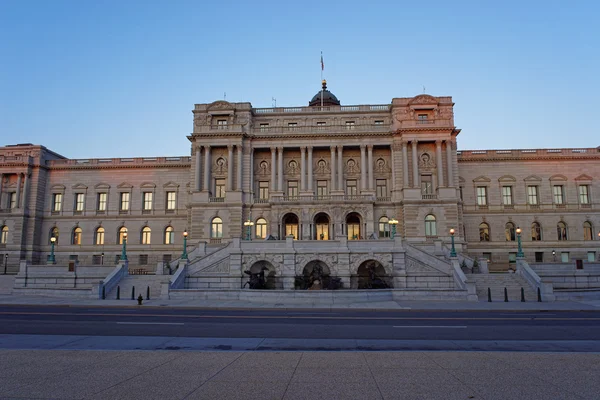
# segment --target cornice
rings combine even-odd
[[[59,165],[48,167],[49,170],[59,170],[72,169],[76,170],[107,169],[141,169],[164,168],[190,168],[192,163],[174,164],[170,163],[168,164],[137,165],[125,165],[121,164],[117,165],[97,165],[99,164],[91,165],[87,164],[75,165]]]
[[[457,161],[460,163],[486,162],[511,161],[511,162],[518,161],[546,161],[553,160],[551,161],[564,160],[585,160],[594,159],[600,161],[600,156],[594,155],[587,155],[580,154],[576,155],[546,156],[511,157],[492,157],[462,158],[459,155]]]

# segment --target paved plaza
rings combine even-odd
[[[0,399],[262,399],[445,399],[597,399],[600,391],[600,353],[428,352],[190,352],[168,351],[75,351],[53,350],[0,350]]]

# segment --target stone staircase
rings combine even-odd
[[[147,288],[150,287],[150,299],[158,299],[161,293],[161,283],[168,283],[170,275],[128,275],[121,280],[118,285],[120,288],[120,299],[131,299],[132,288],[135,287],[135,299],[141,294],[146,300]],[[106,294],[106,299],[116,299],[117,293],[117,289],[116,286],[113,290]]]
[[[492,274],[468,274],[467,278],[475,282],[477,294],[480,301],[488,301],[488,288],[490,288],[493,302],[504,302],[504,288],[507,288],[509,302],[521,301],[521,288],[524,288],[525,294],[525,300],[528,302],[537,302],[537,294],[522,277],[513,273],[494,273]]]

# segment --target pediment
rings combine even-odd
[[[97,190],[100,189],[104,190],[105,189],[110,189],[110,185],[106,183],[100,183],[96,185],[93,187]]]
[[[576,181],[591,181],[594,179],[590,176],[585,174],[582,174],[575,178]]]
[[[516,178],[514,176],[508,175],[504,175],[499,178],[498,179],[499,182],[516,182]]]
[[[487,183],[491,182],[490,178],[484,176],[480,176],[474,179],[473,178],[473,182],[478,183]]]
[[[180,185],[172,181],[169,181],[163,185],[163,188],[175,188],[175,189],[179,187]]]
[[[80,183],[78,183],[72,186],[73,191],[74,190],[87,190],[88,188],[89,187],[84,184]]]
[[[555,174],[548,179],[551,181],[566,181],[568,180],[566,176],[559,174]]]
[[[156,184],[155,184],[151,182],[145,182],[140,185],[140,188],[156,188]]]
[[[527,176],[529,177],[524,178],[524,181],[532,181],[539,182],[543,180],[538,176],[534,175]]]
[[[65,185],[60,184],[56,184],[51,186],[51,191],[65,191],[66,188]]]
[[[230,103],[226,101],[220,100],[221,101],[216,101],[208,105],[207,109],[210,110],[233,110],[234,106]]]
[[[432,96],[424,94],[416,96],[410,100],[408,104],[411,105],[432,105],[434,106],[438,104],[438,100]]]
[[[123,182],[117,186],[117,188],[122,189],[132,189],[133,187],[134,186],[126,182]]]

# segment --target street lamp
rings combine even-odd
[[[49,260],[53,265],[55,263],[55,259],[54,248],[56,240],[56,236],[55,238],[54,236],[50,238],[51,246],[51,254]]]
[[[188,259],[187,248],[187,239],[188,233],[186,229],[183,233],[183,252],[181,256],[182,261],[183,260],[187,260]]]
[[[9,256],[7,252],[4,256],[4,275],[8,274],[7,273],[7,264],[8,258]]]
[[[127,261],[126,247],[127,239],[127,232],[125,232],[122,234],[123,240],[122,252],[120,260],[123,261]]]
[[[556,251],[554,250],[552,250],[553,260],[555,263],[556,259]]]
[[[249,219],[243,223],[246,228],[246,240],[251,240],[251,228],[254,224],[255,223],[251,220]]]
[[[104,252],[102,252],[101,255],[101,265],[103,265],[104,256]]]
[[[392,239],[395,237],[396,231],[396,225],[398,224],[398,220],[392,217],[388,222],[391,226],[391,237]]]
[[[516,231],[517,237],[518,246],[517,257],[524,257],[524,254],[522,250],[521,239],[521,233],[522,231],[520,227],[517,227]]]
[[[449,232],[450,232],[451,238],[451,246],[450,257],[457,257],[457,255],[455,247],[455,241],[454,237],[455,233],[455,229],[453,228],[451,228]]]

